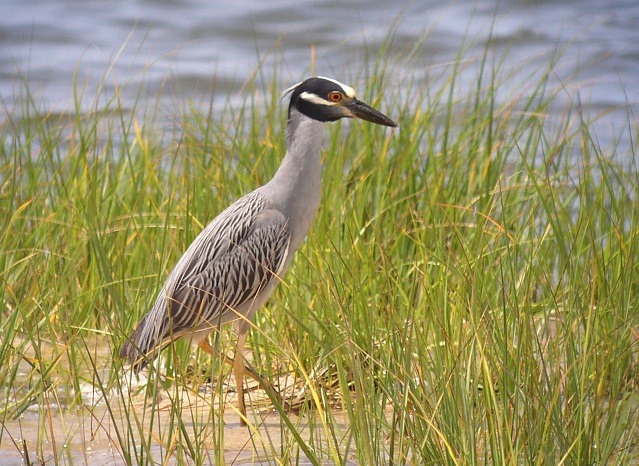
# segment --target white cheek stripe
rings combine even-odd
[[[339,105],[339,102],[332,102],[324,99],[313,93],[307,92],[305,91],[300,94],[299,97],[309,102],[320,105],[328,106],[332,106]]]

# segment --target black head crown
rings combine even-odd
[[[286,90],[283,94],[292,93],[289,108],[289,119],[293,109],[312,119],[324,122],[335,121],[342,118],[359,118],[381,125],[396,127],[396,123],[381,113],[357,99],[354,89],[333,79],[321,77],[312,77]]]

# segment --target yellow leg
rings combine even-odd
[[[208,337],[198,343],[199,348],[206,353],[223,357],[224,362],[232,366],[234,373],[236,384],[236,390],[238,398],[238,406],[240,413],[240,425],[246,425],[246,412],[244,394],[244,374],[245,372],[257,381],[262,386],[264,382],[262,378],[258,375],[254,369],[244,367],[244,360],[243,353],[248,333],[248,323],[241,323],[239,327],[239,332],[235,356],[235,360],[229,357],[221,354],[208,342]]]
[[[222,358],[224,362],[235,368],[235,360],[228,356],[221,353],[216,349],[209,343],[208,338],[198,343],[198,347],[204,352],[208,354],[214,355],[217,357]],[[259,374],[250,366],[245,366],[244,369],[245,374],[249,376],[255,380],[259,383],[261,388],[264,382]],[[239,339],[238,341],[238,347],[239,345]]]
[[[285,404],[283,399],[279,393],[270,382],[266,380],[249,365],[245,367],[244,350],[250,324],[247,322],[243,322],[239,325],[238,332],[238,340],[234,359],[220,353],[210,344],[207,338],[198,343],[199,348],[208,354],[215,355],[223,358],[224,362],[232,366],[236,383],[236,390],[238,397],[238,407],[240,414],[240,425],[246,425],[246,408],[244,394],[244,376],[247,375],[257,381],[260,388],[268,393],[281,405]],[[286,407],[291,411],[297,413],[296,409],[289,405]]]
[[[199,348],[206,353],[212,355],[217,354],[217,352],[213,346],[209,343],[208,337],[198,343]]]
[[[233,367],[236,384],[236,388],[238,399],[238,406],[240,413],[240,425],[246,425],[246,412],[244,394],[244,374],[245,370],[243,353],[248,333],[248,324],[242,322],[239,327],[239,331],[237,345]],[[257,380],[260,382],[261,377]]]

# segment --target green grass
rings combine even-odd
[[[399,130],[392,131],[362,122],[332,124],[326,146],[323,203],[311,234],[269,304],[257,314],[249,342],[257,369],[270,378],[289,373],[304,394],[300,417],[276,407],[263,429],[261,415],[249,408],[249,429],[238,428],[226,388],[228,368],[179,342],[164,353],[166,364],[149,372],[149,383],[127,388],[128,373],[116,355],[121,344],[151,303],[170,269],[204,225],[234,199],[270,179],[284,152],[285,107],[275,83],[249,82],[242,106],[216,102],[216,111],[185,105],[166,116],[153,101],[125,111],[117,95],[77,96],[71,112],[46,114],[25,81],[19,101],[1,123],[0,170],[0,391],[0,451],[35,462],[79,464],[92,462],[87,447],[108,444],[107,457],[119,464],[203,464],[258,460],[268,464],[328,463],[343,464],[627,464],[639,461],[638,333],[639,329],[639,177],[635,160],[636,122],[630,113],[626,130],[633,143],[600,148],[592,122],[597,119],[566,98],[566,89],[551,87],[555,56],[523,91],[506,97],[498,89],[521,87],[485,56],[474,62],[458,61],[424,84],[417,76],[391,78],[394,62],[380,58],[374,67],[347,81],[359,87],[361,97],[400,122]],[[463,91],[459,82],[464,66],[476,67],[477,88]],[[227,327],[214,337],[224,352],[233,349],[233,333]]]

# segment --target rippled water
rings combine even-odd
[[[587,67],[578,75],[579,97],[596,109],[639,103],[639,2],[631,0],[558,0],[552,1],[530,0],[387,1],[287,0],[272,1],[248,0],[229,2],[202,0],[175,0],[103,1],[51,0],[20,2],[3,0],[0,21],[0,97],[11,108],[21,75],[28,78],[30,91],[56,111],[71,107],[75,71],[85,96],[93,96],[107,71],[111,71],[103,85],[106,93],[125,83],[135,96],[141,88],[145,96],[154,96],[161,87],[174,98],[208,98],[214,86],[215,92],[239,91],[257,68],[268,81],[276,68],[282,89],[311,73],[312,47],[315,51],[316,73],[347,80],[366,68],[367,53],[375,54],[394,26],[395,34],[391,53],[409,50],[420,38],[425,38],[414,58],[403,71],[422,76],[425,68],[454,61],[462,43],[473,43],[463,58],[481,57],[486,39],[493,34],[498,55],[507,53],[507,66],[524,74],[548,58],[553,50],[571,43],[558,68],[559,78],[564,80],[578,67]],[[465,77],[471,84],[475,78],[470,70]]]

